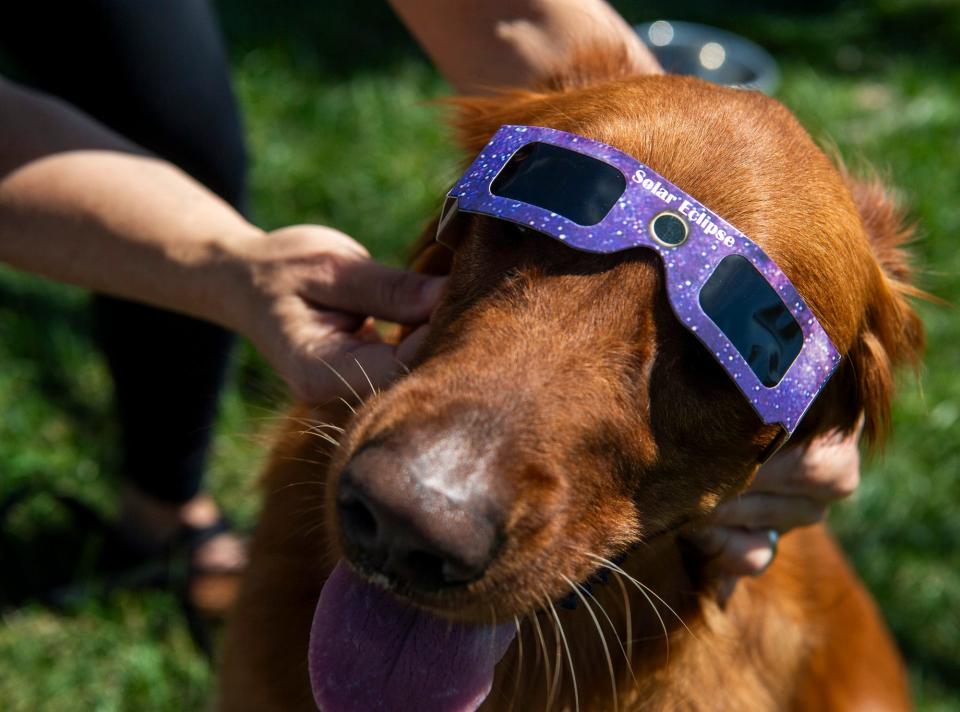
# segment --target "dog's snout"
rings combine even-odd
[[[498,541],[497,510],[491,503],[487,488],[477,483],[474,473],[452,472],[464,464],[459,458],[407,457],[383,447],[365,449],[348,464],[342,474],[337,495],[337,510],[346,554],[364,569],[384,574],[394,582],[420,590],[433,591],[464,584],[481,577],[494,557]]]

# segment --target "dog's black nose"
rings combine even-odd
[[[362,569],[382,573],[395,582],[427,592],[468,583],[482,576],[495,554],[498,541],[497,510],[492,506],[486,489],[474,473],[452,471],[466,464],[461,458],[425,457],[406,457],[385,447],[364,448],[342,472],[337,497],[337,510],[346,554]]]

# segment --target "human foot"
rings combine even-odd
[[[201,494],[182,504],[171,504],[149,496],[128,486],[122,493],[119,528],[131,545],[147,554],[155,554],[164,551],[174,554],[183,553],[187,559],[187,597],[199,611],[218,617],[227,611],[235,596],[240,576],[247,564],[246,542],[231,530],[221,511],[209,495]]]

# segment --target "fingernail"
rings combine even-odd
[[[765,572],[771,565],[775,557],[775,551],[771,548],[764,548],[750,552],[747,556],[748,560],[755,570],[755,575],[759,576]]]

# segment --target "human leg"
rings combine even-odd
[[[239,115],[230,85],[226,55],[210,5],[204,0],[168,0],[162,3],[131,3],[124,0],[87,0],[68,3],[46,2],[18,3],[5,10],[0,29],[0,44],[27,83],[67,100],[149,150],[179,165],[240,210],[246,209],[246,157]],[[180,525],[202,526],[217,510],[199,489],[233,337],[216,326],[142,305],[99,296],[95,300],[97,336],[115,380],[117,405],[123,425],[124,519],[147,540],[162,540]]]

